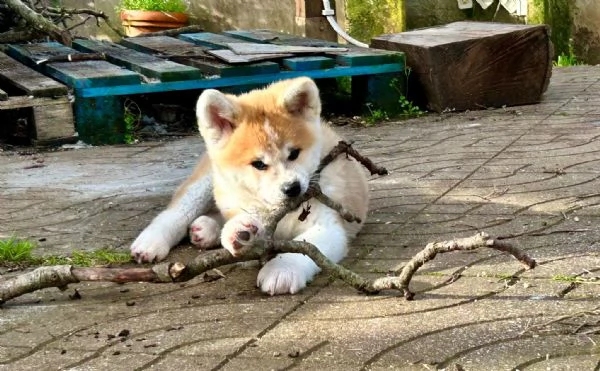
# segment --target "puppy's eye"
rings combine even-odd
[[[262,171],[267,169],[269,167],[263,161],[259,160],[254,160],[256,161],[251,162],[251,166],[252,166],[258,170],[260,170]]]
[[[300,153],[300,149],[295,148],[297,149],[291,149],[289,156],[288,155],[288,160],[293,161],[297,159]]]

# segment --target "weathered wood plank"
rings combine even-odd
[[[229,43],[244,42],[233,37],[222,34],[218,34],[207,32],[200,32],[202,33],[180,34],[179,38],[186,41],[212,49],[227,49]]]
[[[547,86],[551,72],[552,47],[549,37],[549,28],[544,25],[524,25],[472,22],[457,22],[446,25],[375,37],[372,41],[373,46],[405,52],[412,68],[410,98],[423,107],[439,112],[448,109],[463,110],[528,104],[538,102]]]
[[[69,137],[73,136],[75,133],[74,118],[71,104],[68,100],[61,104],[45,105],[47,106],[35,105],[33,107],[33,114],[35,125],[35,139],[38,141],[48,141],[53,139]]]
[[[0,89],[0,101],[4,101],[8,100],[8,95],[4,90]]]
[[[31,127],[28,132],[34,143],[49,142],[61,138],[73,137],[75,133],[72,105],[68,96],[53,97],[13,96],[4,101],[0,101],[0,111],[7,110],[21,109],[25,108],[30,109],[33,113]]]
[[[301,37],[284,33],[267,30],[237,30],[233,31],[226,31],[225,34],[237,39],[263,43],[269,43],[279,45],[304,46],[313,47],[347,47],[348,51],[326,53],[326,55],[336,58],[338,64],[352,67],[391,63],[404,63],[404,56],[400,53],[391,51],[357,47],[350,45],[343,45],[328,41]]]
[[[168,56],[197,57],[207,56],[206,52],[207,48],[195,44],[191,42],[185,41],[174,37],[162,36],[153,36],[149,37],[139,36],[140,37],[125,38],[121,40],[121,44],[127,47],[141,52],[161,54]]]
[[[56,79],[72,87],[77,88],[140,84],[141,82],[140,76],[136,73],[114,65],[106,61],[57,62],[38,65],[36,62],[46,59],[49,57],[54,56],[78,53],[80,52],[55,42],[20,45],[8,45],[7,54],[23,63]]]
[[[237,40],[242,40],[261,43],[267,43],[279,45],[289,45],[315,47],[347,47],[344,45],[329,41],[316,39],[306,38],[281,32],[257,29],[258,30],[235,30],[222,32],[223,34]],[[228,41],[232,43],[236,41]]]
[[[37,98],[28,96],[13,96],[7,98],[9,99],[0,102],[0,110],[10,110],[14,109],[34,107],[35,106],[44,107],[52,105],[59,105],[63,104],[68,103],[70,104],[67,96],[53,98],[47,97],[41,97]]]
[[[297,71],[306,71],[324,69],[334,68],[336,64],[335,60],[331,58],[318,56],[308,56],[306,57],[299,57],[283,59],[282,63],[287,69]]]
[[[84,51],[102,53],[106,54],[108,61],[120,65],[149,77],[158,79],[161,81],[176,81],[202,78],[201,71],[196,68],[180,64],[137,51],[129,49],[123,46],[110,42],[94,40],[77,39],[73,41],[74,48]]]
[[[260,29],[258,30],[243,30],[225,31],[223,34],[230,36],[235,39],[260,43],[269,43],[275,45],[303,46],[310,47],[332,47],[330,48],[340,47],[347,48],[347,46],[330,41],[306,38],[301,37],[289,34]],[[304,71],[335,67],[330,65],[332,60],[335,66],[336,60],[326,57],[311,57],[314,58],[321,58],[322,63],[316,59],[308,60],[303,57],[284,59],[283,66],[291,70]],[[351,65],[344,61],[343,65]],[[335,58],[335,54],[329,56]]]
[[[249,64],[242,66],[233,66],[220,62],[214,57],[206,53],[208,48],[197,45],[191,42],[176,38],[163,36],[164,37],[139,37],[123,39],[122,44],[137,50],[162,54],[179,63],[195,67],[206,74],[217,75],[224,77],[242,76],[255,74],[278,73],[279,67],[276,63],[268,62]]]
[[[68,90],[66,86],[35,71],[3,53],[0,52],[0,81],[16,87],[24,93],[30,95],[37,97],[48,97],[66,95]]]
[[[237,54],[231,50],[220,49],[216,50],[208,50],[207,53],[216,57],[228,63],[235,64],[245,63],[249,63],[258,61],[289,57],[293,56],[293,54],[283,53],[272,53],[260,54],[256,53],[241,55],[242,54]]]
[[[227,47],[236,54],[244,55],[259,54],[280,54],[284,53],[301,54],[316,54],[320,53],[333,52],[339,53],[348,51],[348,48],[338,47],[318,47],[308,46],[286,45],[270,44],[248,43],[236,42],[234,43],[227,43]]]

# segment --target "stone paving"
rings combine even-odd
[[[503,236],[538,260],[540,266],[528,272],[511,257],[493,250],[444,254],[425,265],[412,280],[417,300],[407,302],[394,291],[368,297],[322,274],[306,290],[295,296],[267,297],[254,288],[257,266],[231,266],[223,269],[225,278],[207,283],[200,277],[181,285],[86,283],[71,285],[65,292],[50,288],[9,301],[0,310],[0,370],[142,370],[149,369],[182,370],[382,370],[386,369],[521,370],[600,370],[600,256],[600,67],[557,68],[541,104],[461,113],[435,114],[423,118],[368,127],[344,127],[340,129],[365,154],[391,171],[391,175],[370,179],[372,201],[368,223],[354,244],[344,265],[367,276],[380,276],[404,263],[429,242],[469,236],[482,229],[494,236]],[[179,140],[28,154],[24,152],[0,152],[0,235],[16,234],[38,240],[40,254],[65,254],[74,248],[93,249],[109,246],[126,249],[131,240],[167,202],[172,191],[190,170],[202,149],[199,137]],[[195,253],[186,245],[173,252],[178,259]],[[76,288],[83,298],[69,299]]]

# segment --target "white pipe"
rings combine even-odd
[[[331,26],[337,34],[347,41],[352,44],[360,47],[369,48],[369,45],[361,42],[353,38],[344,31],[339,25],[335,17],[335,11],[331,7],[329,0],[323,0],[323,6],[324,10],[322,11],[322,15],[325,16]]]

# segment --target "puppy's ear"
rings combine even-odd
[[[219,91],[213,89],[209,89],[202,92],[198,100],[196,108],[197,121],[200,133],[208,145],[219,144],[223,144],[229,137],[236,128],[235,119],[239,110],[236,103]]]
[[[321,113],[321,103],[319,95],[319,91],[314,81],[309,78],[303,77],[292,80],[289,86],[285,91],[281,98],[281,105],[292,115],[297,116],[301,116],[307,119],[312,119],[319,118]]]

